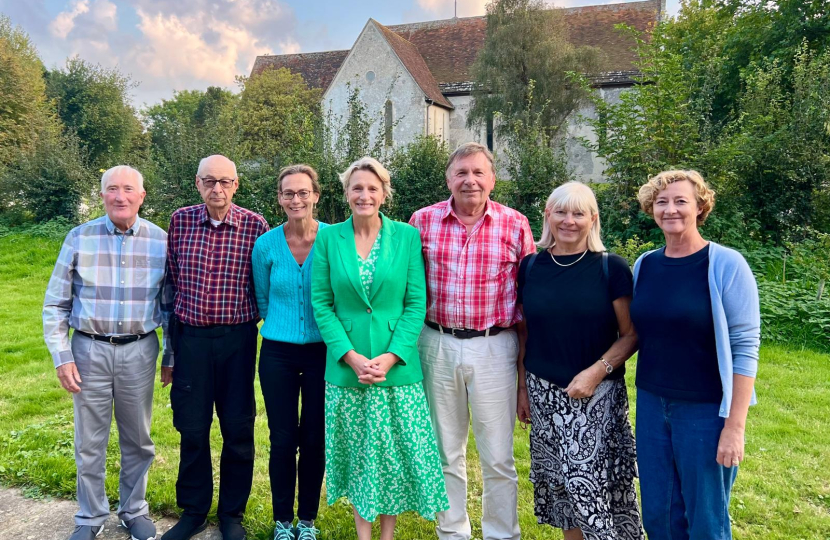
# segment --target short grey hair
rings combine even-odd
[[[141,191],[144,191],[144,181],[143,176],[139,171],[132,167],[125,165],[118,165],[106,170],[101,177],[101,193],[104,194],[106,186],[110,179],[114,176],[122,174],[131,173],[138,179],[138,186]]]
[[[454,162],[460,159],[477,154],[483,154],[491,165],[491,169],[494,175],[495,173],[494,159],[493,155],[487,147],[481,144],[474,142],[468,142],[459,146],[449,157],[445,172],[445,176],[449,179],[449,172]]]
[[[200,160],[199,166],[197,170],[197,176],[201,177],[204,169],[207,165],[208,160],[214,157],[222,157],[228,160],[231,164],[233,169],[233,173],[234,179],[238,177],[236,166],[234,162],[225,156],[220,154],[216,154],[204,158]]]
[[[339,176],[346,196],[348,199],[348,191],[351,177],[355,172],[363,170],[371,172],[376,175],[381,182],[384,196],[384,202],[391,200],[393,193],[390,174],[386,168],[377,160],[371,157],[366,156],[354,162]]]

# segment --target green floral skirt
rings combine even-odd
[[[422,383],[393,387],[370,386],[363,388],[341,387],[326,383],[325,421],[326,475],[327,503],[331,505],[343,496],[353,504],[360,516],[371,522],[380,514],[397,515],[413,509],[426,519],[434,520],[436,512],[447,510],[449,506],[440,459]]]

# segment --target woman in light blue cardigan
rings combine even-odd
[[[701,539],[728,540],[732,538],[728,510],[730,494],[744,451],[745,422],[749,406],[755,402],[754,381],[757,370],[760,329],[759,297],[754,277],[744,258],[736,251],[705,240],[698,230],[714,206],[714,193],[696,171],[665,171],[650,179],[638,192],[642,211],[652,215],[666,238],[666,247],[643,254],[634,265],[634,293],[630,312],[639,338],[636,435],[644,527],[650,540]]]
[[[279,203],[287,215],[287,222],[258,238],[253,249],[252,262],[256,295],[259,311],[264,322],[260,330],[263,338],[260,354],[259,370],[261,386],[267,412],[271,443],[269,469],[275,525],[274,540],[314,540],[319,531],[312,525],[317,513],[325,466],[324,406],[325,392],[324,380],[326,349],[314,318],[310,297],[314,246],[317,235],[326,225],[315,220],[312,212],[321,195],[316,171],[308,165],[293,165],[281,169],[278,179]],[[298,485],[297,527],[293,527],[295,489],[296,481]],[[301,417],[298,418],[298,403],[301,395]]]

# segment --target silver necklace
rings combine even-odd
[[[550,250],[547,251],[550,255],[554,263],[561,267],[568,267],[573,265],[577,263],[582,260],[589,250],[585,250],[581,256],[575,261],[571,263],[567,264],[563,264],[558,262],[555,258]]]

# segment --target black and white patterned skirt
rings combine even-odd
[[[591,398],[571,399],[563,389],[528,372],[527,383],[531,414],[530,448],[531,452],[530,479],[534,485],[535,513],[539,522],[563,529],[581,528],[585,540],[644,540],[634,482],[637,476],[635,443],[628,417],[628,402],[624,380],[607,380],[600,383]]]

